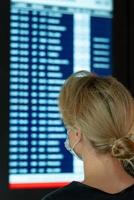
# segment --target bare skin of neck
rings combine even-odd
[[[88,149],[84,148],[82,157],[84,165],[84,180],[82,183],[99,189],[105,192],[112,194],[117,193],[134,184],[134,178],[127,173],[123,168],[120,162],[115,158],[114,158],[109,154],[104,154],[106,155],[96,153],[95,151],[90,149],[90,152]]]

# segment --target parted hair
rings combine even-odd
[[[61,89],[59,97],[59,107],[62,117],[65,126],[72,128],[74,130],[79,127],[90,143],[98,152],[103,153],[111,153],[111,155],[120,160],[128,172],[133,175],[134,173],[134,132],[133,128],[134,120],[134,102],[133,98],[128,90],[115,78],[111,76],[99,76],[93,73],[91,73],[85,70],[82,70],[72,74],[64,83]]]

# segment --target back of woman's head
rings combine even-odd
[[[65,125],[75,130],[78,126],[81,130],[81,131],[86,137],[95,149],[101,153],[105,153],[109,152],[115,157],[123,161],[129,161],[134,158],[134,138],[132,130],[133,125],[134,121],[134,103],[133,99],[131,95],[125,87],[113,77],[101,77],[84,70],[82,70],[71,75],[65,82],[61,90],[59,98],[59,106],[62,116]]]

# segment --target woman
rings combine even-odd
[[[134,199],[134,180],[133,176],[134,172],[134,167],[133,163],[134,159],[134,133],[133,129],[134,117],[134,102],[132,97],[125,87],[114,78],[112,77],[100,77],[87,71],[83,70],[71,75],[65,82],[61,90],[59,98],[59,106],[63,120],[68,132],[68,136],[65,145],[68,150],[78,156],[84,162],[84,181],[80,182],[74,181],[66,186],[48,194],[43,200],[103,200],[107,199],[108,200],[115,199],[128,200]]]

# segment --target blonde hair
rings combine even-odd
[[[123,161],[125,167],[126,165],[126,160],[130,165],[132,159],[134,159],[134,136],[132,132],[131,133],[134,121],[134,102],[132,97],[128,90],[119,82],[114,78],[110,76],[108,77],[101,77],[89,72],[84,70],[73,73],[65,82],[61,90],[59,97],[59,106],[65,126],[69,127],[75,130],[78,126],[81,130],[81,131],[86,137],[95,149],[101,153],[105,153],[109,152],[118,159]]]

